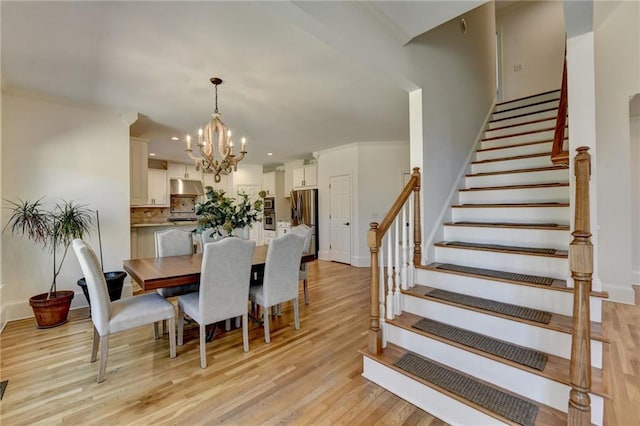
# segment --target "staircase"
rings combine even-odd
[[[398,291],[398,272],[381,272],[381,283],[392,278],[380,292],[383,299],[391,286],[400,294],[396,315],[381,315],[382,349],[373,354],[371,349],[363,351],[365,377],[450,424],[503,424],[542,425],[567,424],[567,408],[571,386],[570,369],[574,293],[566,284],[570,275],[568,257],[570,240],[569,169],[550,161],[560,91],[552,91],[497,105],[459,194],[458,203],[450,207],[450,220],[443,224],[445,240],[434,244],[434,261],[426,265],[414,265],[413,279]],[[604,339],[601,327],[601,302],[606,293],[590,292],[591,336],[591,423],[602,426],[604,400],[608,395],[601,368]],[[393,241],[407,241],[404,236]]]

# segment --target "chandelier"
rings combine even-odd
[[[204,173],[209,173],[214,174],[214,179],[217,184],[221,179],[220,174],[227,175],[233,171],[237,171],[237,163],[245,157],[246,151],[246,140],[243,136],[241,140],[241,148],[239,157],[235,155],[233,142],[231,139],[231,132],[220,119],[221,115],[218,109],[218,85],[222,84],[223,80],[214,76],[210,80],[215,88],[215,108],[210,121],[204,127],[198,130],[198,139],[197,144],[200,154],[200,158],[193,155],[192,143],[190,134],[186,136],[186,150],[188,157],[194,161],[197,170],[202,169]],[[217,154],[216,156],[215,140],[217,139]]]

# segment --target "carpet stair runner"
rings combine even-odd
[[[570,241],[569,169],[551,164],[550,151],[559,91],[551,91],[497,105],[459,192],[459,201],[450,207],[450,219],[442,225],[442,241],[433,243],[431,263],[416,266],[414,286],[401,291],[402,313],[382,322],[383,338],[386,344],[381,354],[371,354],[364,350],[364,376],[451,424],[501,424],[544,425],[565,424],[569,390],[573,289],[569,287],[568,245]],[[607,293],[593,291],[591,332],[592,352],[592,423],[602,425],[604,399],[610,397],[607,384],[601,369],[603,345],[609,343],[603,336],[600,320],[601,301]]]

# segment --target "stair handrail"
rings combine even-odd
[[[569,257],[571,273],[574,283],[573,320],[572,345],[570,365],[570,379],[571,387],[568,405],[568,425],[591,425],[591,406],[589,394],[591,390],[591,357],[590,296],[592,285],[593,261],[593,248],[590,231],[589,188],[591,161],[588,147],[582,146],[577,149],[577,154],[574,161],[575,187],[575,222],[572,241],[570,245]]]
[[[566,47],[566,40],[565,43],[565,53],[564,57],[562,79],[559,103],[554,134],[554,138],[552,146],[551,158],[552,164],[569,165],[569,160],[568,151],[564,151],[564,141],[568,104],[567,70]]]
[[[382,349],[382,331],[380,327],[380,288],[379,259],[378,254],[383,238],[398,216],[409,197],[413,194],[413,265],[421,264],[421,227],[420,198],[420,174],[419,167],[414,167],[410,178],[395,201],[387,214],[381,222],[371,222],[367,237],[367,243],[371,256],[370,316],[370,324],[368,336],[368,351],[373,354],[379,354]]]

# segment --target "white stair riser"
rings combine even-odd
[[[569,181],[569,173],[568,169],[557,169],[555,170],[535,171],[529,172],[511,173],[490,175],[478,176],[470,176],[465,178],[465,184],[467,188],[476,187],[501,186],[509,185],[530,184],[544,183],[565,182]]]
[[[444,226],[444,239],[447,241],[461,241],[479,243],[492,244],[515,245],[529,247],[543,247],[568,250],[571,237],[569,230],[564,231],[540,229],[528,229],[485,227],[461,226]]]
[[[477,250],[472,250],[435,246],[435,261],[439,262],[497,270],[516,273],[520,273],[532,275],[543,275],[549,277],[560,279],[567,279],[569,275],[568,259],[564,258],[503,253]]]
[[[563,186],[561,187],[526,188],[516,189],[489,190],[471,191],[461,191],[459,194],[460,203],[464,204],[493,203],[518,203],[561,202],[569,202],[569,186]]]
[[[500,147],[504,147],[517,144],[531,142],[544,141],[552,139],[554,136],[554,130],[546,130],[548,131],[541,132],[529,133],[521,135],[506,137],[497,139],[483,140],[481,141],[479,149],[495,148]]]
[[[525,115],[521,117],[518,117],[503,119],[496,121],[491,120],[489,124],[488,128],[491,129],[523,123],[536,120],[548,118],[557,118],[557,109],[551,109],[553,110],[539,112],[537,113]]]
[[[550,100],[558,100],[560,97],[560,91],[554,91],[552,92],[538,95],[519,100],[509,102],[508,100],[497,105],[496,106],[496,111],[501,111],[512,108],[528,105]]]
[[[530,286],[497,281],[486,278],[478,278],[429,270],[416,269],[415,283],[423,285],[449,291],[516,305],[550,312],[568,316],[572,316],[573,302],[573,293],[551,290],[543,286]],[[590,297],[590,309],[591,321],[601,322],[602,299],[595,297]]]
[[[504,425],[506,424],[446,395],[413,379],[395,370],[377,362],[366,356],[363,359],[363,376],[373,382],[449,424],[466,425]]]
[[[404,311],[496,338],[565,358],[570,360],[571,352],[571,335],[553,330],[478,312],[411,296],[404,296],[403,301]],[[602,342],[591,339],[591,361],[593,367],[602,368]]]
[[[569,207],[488,207],[476,208],[471,207],[467,208],[452,208],[452,221],[483,221],[487,222],[491,221],[500,222],[527,223],[534,223],[538,224],[547,223],[556,223],[562,225],[569,225]]]
[[[529,157],[518,159],[510,159],[480,163],[471,164],[471,174],[496,172],[501,171],[507,171],[525,169],[547,167],[552,166],[550,154],[542,156]]]
[[[522,124],[515,126],[511,126],[494,129],[488,129],[485,131],[484,138],[490,138],[507,135],[526,132],[544,129],[548,128],[555,127],[556,118],[551,118],[543,121],[529,120],[534,122],[526,122]]]
[[[487,151],[478,151],[476,154],[476,161],[480,161],[499,158],[545,153],[550,153],[552,149],[552,143],[550,140],[549,142],[532,144],[507,148],[496,149]]]
[[[523,370],[459,348],[391,324],[385,324],[387,341],[457,370],[543,404],[550,406],[567,413],[567,403],[570,387]],[[592,404],[597,407],[603,407],[603,397],[590,393]]]
[[[559,101],[550,101],[535,105],[530,105],[522,108],[505,110],[499,112],[495,112],[492,117],[492,120],[497,120],[511,117],[524,114],[536,113],[542,110],[553,108],[558,108]]]

